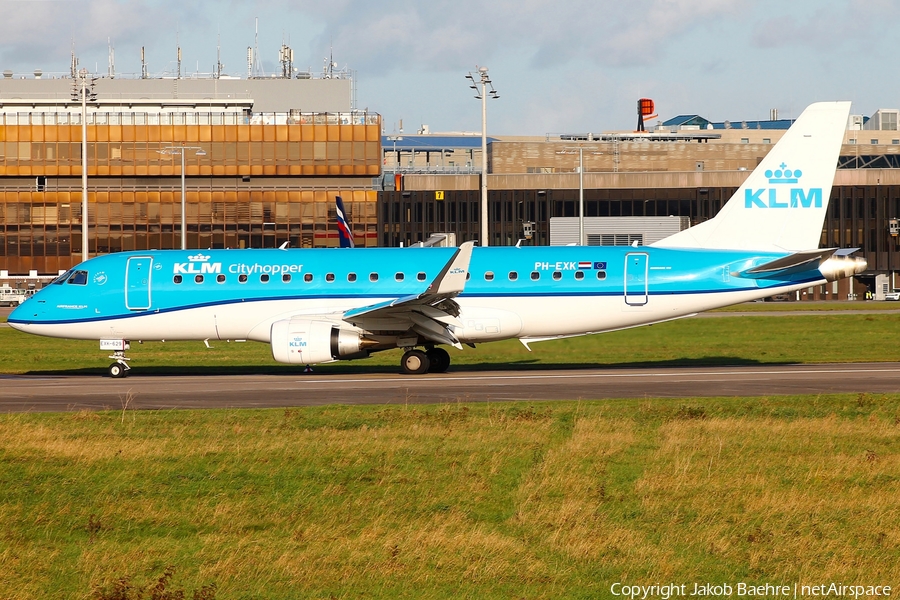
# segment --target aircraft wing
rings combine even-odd
[[[344,321],[369,330],[404,330],[411,329],[419,335],[436,343],[449,344],[461,349],[460,344],[453,332],[453,327],[463,327],[458,318],[460,311],[459,306],[453,299],[464,290],[474,242],[469,241],[461,245],[424,292],[346,311],[342,317]]]

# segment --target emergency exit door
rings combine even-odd
[[[626,304],[633,306],[641,306],[647,304],[648,300],[648,278],[649,262],[647,253],[628,253],[625,258],[624,281],[624,297]]]

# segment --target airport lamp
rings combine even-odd
[[[583,146],[576,146],[578,147],[566,148],[556,154],[573,154],[577,152],[579,156],[579,239],[578,245],[586,245],[585,241],[584,224],[584,177]],[[603,153],[597,152],[591,153],[598,155]]]
[[[206,155],[205,151],[202,147],[186,146],[171,146],[158,151],[160,154],[169,155],[180,155],[181,161],[181,222],[180,226],[181,236],[181,249],[185,250],[187,245],[186,242],[186,190],[185,167],[185,152],[189,150],[195,151],[195,156],[201,157]]]
[[[487,178],[488,171],[487,160],[486,121],[486,101],[488,92],[494,99],[500,98],[498,92],[494,89],[488,74],[488,67],[477,67],[479,80],[476,82],[474,74],[470,73],[465,77],[471,81],[470,87],[476,91],[475,98],[482,101],[482,128],[481,132],[482,142],[482,163],[481,186],[481,246],[489,246],[488,227],[488,201]],[[477,88],[480,82],[481,89]]]

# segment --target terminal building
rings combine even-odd
[[[275,247],[287,242],[293,247],[339,245],[334,218],[334,196],[342,196],[359,246],[377,244],[376,190],[372,180],[381,174],[380,115],[354,110],[352,81],[346,73],[333,71],[320,75],[305,73],[302,77],[104,78],[87,81],[86,137],[89,254],[180,247],[182,174],[184,178],[188,248]],[[8,275],[29,273],[54,274],[82,261],[82,111],[80,79],[73,69],[70,75],[53,78],[39,72],[23,77],[6,71],[0,79],[0,269]]]
[[[481,134],[408,134],[384,135],[380,115],[355,109],[352,79],[347,72],[297,73],[287,70],[279,76],[228,77],[221,75],[123,78],[110,74],[89,81],[85,115],[89,255],[119,251],[180,247],[181,187],[184,176],[188,248],[309,247],[338,246],[333,199],[342,195],[358,246],[399,246],[423,242],[436,233],[453,233],[457,244],[480,237],[480,178],[488,179],[490,245],[563,243],[552,232],[565,230],[564,221],[578,216],[579,162],[583,160],[584,216],[595,220],[588,229],[587,244],[649,243],[654,238],[641,230],[640,218],[671,219],[681,228],[712,218],[790,125],[791,119],[713,122],[698,115],[681,115],[642,132],[547,134],[539,137],[489,136],[487,174],[481,173]],[[80,74],[73,69],[62,75],[4,73],[0,80],[0,276],[52,275],[82,261],[82,116]],[[800,298],[859,298],[900,288],[900,135],[897,109],[882,109],[870,116],[850,117],[820,245],[828,247],[858,247],[870,266],[865,276],[808,289]]]

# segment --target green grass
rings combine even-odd
[[[174,566],[172,586],[190,591],[215,584],[218,598],[608,598],[611,583],[650,584],[662,582],[847,583],[900,586],[900,395],[841,395],[742,399],[634,400],[488,405],[316,407],[282,410],[128,411],[0,415],[0,599],[99,597],[123,577],[142,590]]]
[[[900,361],[900,345],[891,342],[900,325],[900,316],[892,314],[870,315],[827,313],[822,315],[772,317],[758,316],[682,320],[617,332],[534,344],[530,353],[517,341],[496,342],[461,351],[450,350],[455,370],[502,369],[555,368],[604,365],[672,365]],[[268,345],[253,342],[241,343],[213,341],[209,350],[200,342],[133,343],[128,355],[133,358],[132,365],[144,373],[247,373],[270,372],[297,368],[274,363]],[[83,372],[101,374],[110,361],[95,342],[62,340],[30,336],[5,327],[0,329],[0,373]],[[397,371],[400,352],[379,353],[369,359],[317,367],[324,372]]]
[[[879,301],[862,302],[856,301],[823,301],[819,302],[749,302],[716,309],[710,312],[786,312],[805,311],[828,312],[853,311],[893,311],[900,312],[900,303]]]

